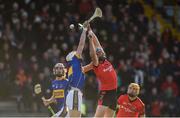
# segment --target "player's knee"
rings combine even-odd
[[[72,117],[81,117],[81,112],[77,110],[69,110],[69,116]]]
[[[110,108],[107,108],[105,113],[104,116],[105,117],[113,117],[115,112],[116,111]]]
[[[97,109],[96,110],[95,117],[103,117],[106,109],[107,107],[106,106],[98,105]]]

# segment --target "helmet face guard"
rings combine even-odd
[[[62,63],[58,63],[54,66],[53,70],[53,74],[58,77],[61,77],[65,75],[65,67]]]

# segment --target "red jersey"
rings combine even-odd
[[[140,100],[140,98],[135,99],[134,101],[130,101],[127,94],[123,95],[121,95],[118,99],[118,105],[120,106],[117,114],[117,117],[139,117],[141,115],[145,114],[145,107],[144,103]]]
[[[104,62],[99,64],[98,66],[94,66],[94,68],[93,69],[96,75],[100,82],[100,90],[112,90],[117,88],[117,76],[115,71],[113,67],[109,61],[105,60]]]

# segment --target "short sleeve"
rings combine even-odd
[[[120,104],[123,98],[123,95],[121,95],[118,99],[117,103],[118,101],[118,104]]]

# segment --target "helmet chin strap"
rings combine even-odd
[[[64,73],[60,74],[56,74],[57,77],[63,77],[64,75]]]

